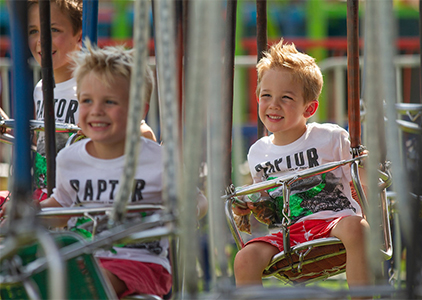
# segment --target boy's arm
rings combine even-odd
[[[145,137],[146,138],[150,139],[156,142],[157,142],[156,136],[155,135],[152,129],[149,125],[146,124],[145,120],[142,120],[141,123],[140,128],[141,136]]]
[[[45,199],[46,200],[40,202],[40,208],[55,207],[64,207],[53,197],[52,197]]]
[[[1,118],[6,119],[6,120],[9,119],[8,115],[4,112],[2,108],[0,106],[0,114]]]
[[[66,226],[69,219],[69,217],[60,217],[56,216],[58,217],[44,217],[40,218],[43,225],[50,227],[64,227]],[[52,197],[40,202],[39,205],[41,209],[45,208],[54,207],[64,207],[53,197]]]

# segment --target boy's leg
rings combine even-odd
[[[279,252],[278,248],[268,243],[262,242],[254,242],[249,244],[239,251],[236,255],[234,263],[234,269],[236,284],[236,286],[255,285],[262,285],[262,274],[266,266],[267,267],[273,256]]]
[[[108,279],[117,295],[121,295],[127,288],[126,284],[120,279],[115,275],[106,269],[102,268],[101,268],[104,273]]]
[[[330,235],[339,238],[345,246],[347,258],[346,259],[346,276],[349,287],[356,286],[370,285],[370,279],[367,260],[366,257],[365,234],[369,228],[369,226],[366,220],[358,216],[349,216],[340,220],[333,228]]]

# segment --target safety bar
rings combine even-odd
[[[406,115],[410,114],[414,115],[421,114],[422,112],[422,104],[418,103],[397,103],[395,104],[396,110],[399,114]]]
[[[362,155],[348,160],[344,160],[336,162],[332,162],[321,165],[303,170],[298,171],[294,172],[289,172],[289,174],[283,175],[272,180],[257,183],[244,187],[235,190],[230,194],[221,197],[226,199],[231,197],[251,194],[276,187],[281,186],[287,182],[290,184],[294,183],[296,181],[324,173],[328,172],[355,161],[360,160],[368,156],[366,155]]]
[[[82,129],[79,128],[79,127],[73,124],[57,122],[55,123],[56,131],[57,132],[76,132]],[[31,130],[38,131],[44,131],[44,121],[36,120],[30,120],[29,122],[30,128]],[[15,120],[13,119],[2,119],[4,120],[0,120],[0,126],[3,127],[10,128],[14,128],[15,126]]]
[[[39,217],[55,217],[59,216],[76,217],[81,217],[86,214],[95,215],[102,215],[110,213],[113,209],[113,206],[94,206],[88,207],[84,206],[78,207],[55,207],[43,208],[38,214]],[[136,212],[156,210],[164,210],[165,207],[161,205],[147,204],[136,204],[132,205],[127,205],[127,212]]]
[[[422,114],[422,104],[418,103],[396,103],[395,105],[397,113],[401,115],[406,115],[411,120],[409,121],[397,119],[396,122],[402,131],[409,133],[416,134],[422,134],[422,127],[415,122]]]
[[[402,131],[409,133],[416,134],[421,134],[422,132],[422,127],[415,123],[409,121],[403,120],[396,120],[396,122]]]

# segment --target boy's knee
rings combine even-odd
[[[234,267],[235,271],[240,269],[246,264],[250,263],[251,257],[253,257],[253,255],[250,250],[252,250],[247,247],[246,247],[242,249],[236,254],[234,262]]]
[[[352,231],[356,232],[358,234],[365,234],[365,232],[368,228],[369,230],[369,225],[365,219],[357,216],[352,218],[350,224]]]
[[[242,249],[236,254],[234,262],[234,269],[235,273],[242,272],[242,270],[248,269],[252,266],[256,269],[263,270],[268,264],[273,256],[279,252],[277,248],[271,245],[266,243],[257,242],[248,245]]]
[[[369,227],[366,220],[358,216],[349,216],[341,219],[335,226],[332,230],[331,235],[336,237],[340,239],[344,243],[356,241],[360,240],[364,236],[365,228]]]
[[[343,227],[346,231],[343,234],[343,243],[346,242],[353,242],[351,243],[359,242],[364,240],[367,229],[369,229],[369,226],[366,220],[360,217],[356,216],[352,216],[344,219],[345,223],[344,222]]]

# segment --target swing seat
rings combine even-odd
[[[307,284],[320,280],[324,280],[332,276],[345,272],[346,264],[346,251],[344,246],[338,238],[331,237],[312,240],[301,243],[290,247],[274,256],[269,264],[265,269],[263,273],[263,278],[274,276],[286,284],[303,285]],[[291,173],[270,181],[257,183],[244,188],[236,189],[232,188],[227,191],[227,198],[225,209],[226,217],[231,231],[239,250],[245,245],[238,229],[231,209],[232,205],[236,201],[235,196],[246,195],[278,186],[289,186],[294,181],[324,173],[351,162],[352,181],[354,188],[354,197],[362,207],[365,212],[366,200],[358,175],[358,166],[357,162],[358,158],[350,160],[330,163],[316,167],[316,170],[308,169]],[[380,172],[380,186],[381,206],[383,214],[382,224],[384,236],[384,250],[382,250],[385,259],[390,259],[392,256],[391,235],[389,219],[389,209],[385,190],[391,183],[390,173]],[[290,245],[289,235],[284,231],[285,245]],[[289,191],[282,195],[284,199],[289,199]],[[280,227],[282,231],[290,230]],[[286,204],[288,208],[288,200]]]
[[[19,248],[14,256],[10,259],[5,259],[1,261],[2,267],[0,273],[1,284],[0,285],[0,299],[48,299],[48,269],[32,267],[37,265],[37,260],[42,259],[44,255],[40,243],[32,242],[23,247]],[[83,253],[66,261],[65,264],[68,278],[67,299],[111,299],[115,298],[115,293],[109,287],[100,269],[97,261],[92,254]],[[61,248],[71,245],[75,246],[79,244],[83,246],[86,242],[78,235],[71,232],[53,233],[53,235],[56,245]],[[25,269],[35,269],[31,274],[25,274]]]
[[[290,253],[281,252],[275,255],[268,266],[263,273],[263,278],[273,276],[288,284],[307,284],[317,280],[325,279],[332,276],[345,272],[346,262],[346,251],[344,246],[340,240],[334,237],[322,238],[302,243],[291,248]]]
[[[169,215],[146,217],[145,222],[130,222],[120,225],[112,230],[105,236],[89,242],[79,234],[71,231],[49,232],[53,237],[62,257],[64,257],[65,268],[67,272],[67,299],[118,299],[100,268],[98,261],[93,254],[96,249],[103,248],[107,249],[114,244],[126,244],[143,242],[162,237],[173,235],[173,217]],[[48,299],[48,288],[50,284],[48,278],[48,270],[45,264],[42,248],[38,242],[34,241],[22,247],[11,249],[1,248],[0,263],[0,299],[35,299]],[[102,211],[98,208],[87,208],[58,209],[51,208],[39,213],[45,217],[52,216],[77,216],[103,214],[111,209],[102,207]],[[127,211],[137,211],[162,210],[162,206],[146,205],[131,205]],[[162,299],[155,295],[144,294],[128,296],[122,299]],[[20,243],[8,243],[16,248]]]
[[[420,118],[422,114],[422,104],[416,103],[396,103],[396,109],[397,113],[401,116],[406,116],[410,121],[406,120],[398,119],[396,121],[399,127],[403,132],[415,134],[422,134],[422,129],[420,121],[416,122],[418,118]]]

